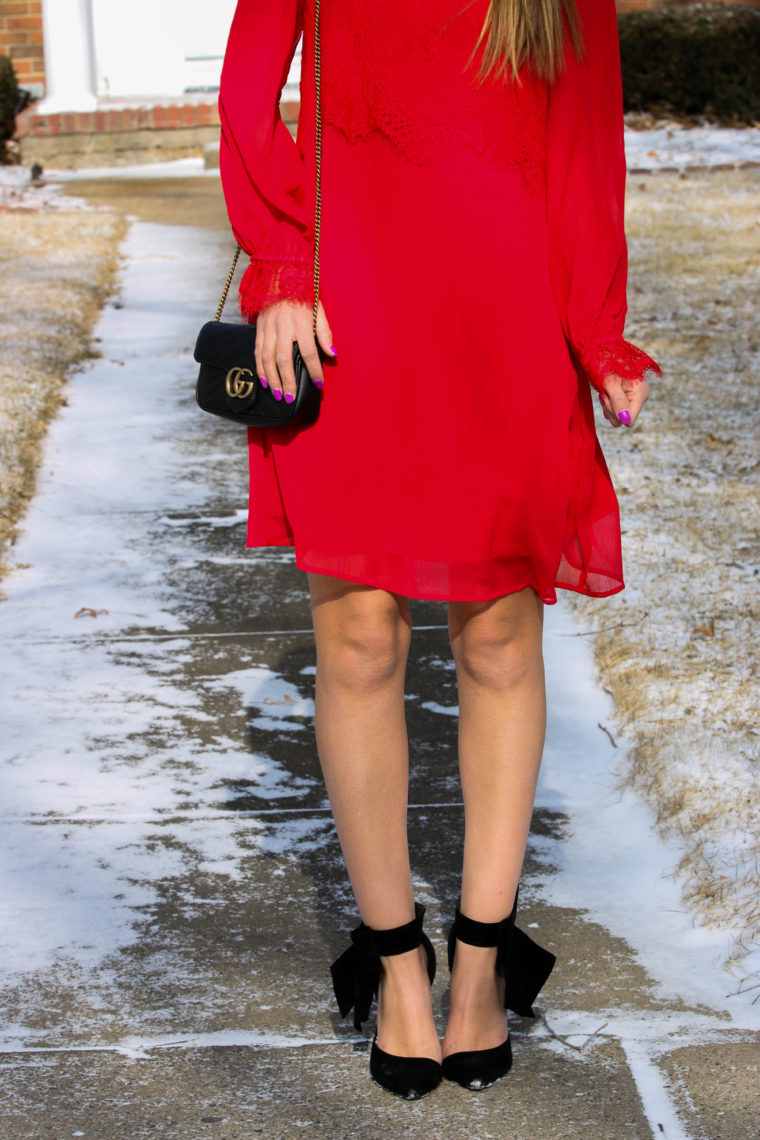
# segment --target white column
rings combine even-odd
[[[196,7],[200,4],[208,11],[209,22],[217,18],[212,3],[207,0],[90,0],[97,53],[97,91],[101,98],[149,100],[181,97],[184,88],[185,24],[184,14],[189,5]]]
[[[46,88],[46,97],[35,109],[42,113],[91,110],[96,107],[94,46],[90,0],[42,0]]]

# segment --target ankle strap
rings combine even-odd
[[[454,928],[455,937],[463,943],[483,948],[497,947],[500,943],[500,934],[507,928],[514,923],[517,909],[517,891],[511,914],[499,922],[487,923],[474,920],[462,914],[458,901],[456,909]]]
[[[415,903],[415,918],[408,923],[397,927],[384,930],[376,930],[365,926],[365,930],[371,929],[372,937],[377,955],[382,956],[395,956],[412,950],[419,946],[422,940],[422,926],[425,909],[422,904]]]
[[[428,976],[432,985],[436,970],[435,951],[430,941],[421,929],[425,907],[415,902],[415,918],[410,922],[399,927],[378,931],[372,929],[362,922],[351,933],[351,945],[331,966],[333,985],[341,1016],[345,1016],[353,1007],[354,1011],[354,1026],[358,1030],[369,1015],[372,1000],[378,991],[382,967],[380,956],[392,956],[410,951],[422,944],[426,952]]]
[[[457,939],[468,944],[483,947],[497,947],[496,972],[506,980],[504,1006],[523,1016],[534,1017],[533,1003],[555,964],[555,956],[540,946],[515,925],[517,906],[517,893],[512,911],[508,917],[497,923],[484,923],[473,920],[462,914],[457,903],[455,920],[450,929],[448,941],[448,958],[450,971],[453,967]]]

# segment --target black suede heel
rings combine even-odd
[[[449,932],[448,945],[449,970],[453,968],[457,939],[469,945],[497,948],[496,973],[505,979],[505,1007],[523,1016],[534,1017],[533,1002],[546,981],[556,961],[555,956],[541,947],[515,925],[517,893],[511,915],[497,923],[481,923],[464,916],[457,905],[455,920]],[[512,1064],[511,1040],[508,1034],[505,1041],[494,1048],[453,1053],[444,1058],[442,1064],[443,1077],[473,1091],[489,1087],[508,1073]]]
[[[381,956],[392,956],[410,951],[423,944],[427,958],[427,970],[431,985],[435,977],[436,963],[434,948],[422,930],[422,924],[425,908],[420,904],[415,904],[415,919],[399,927],[381,931],[374,930],[362,923],[351,932],[352,945],[331,965],[333,985],[341,1016],[345,1016],[354,1008],[354,1026],[358,1031],[369,1015],[373,998],[377,996],[382,970]],[[442,1082],[442,1068],[440,1063],[429,1058],[395,1056],[379,1048],[375,1036],[370,1053],[370,1073],[373,1079],[385,1089],[407,1100],[417,1100],[431,1092]]]

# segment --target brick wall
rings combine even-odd
[[[41,93],[45,80],[43,45],[41,0],[0,0],[0,54],[10,56],[20,85]]]
[[[31,114],[28,132],[22,140],[22,155],[25,166],[38,162],[44,167],[71,169],[95,166],[116,166],[142,162],[155,162],[200,155],[208,144],[218,145],[219,131],[218,111],[215,100],[211,103],[197,101],[156,105],[101,109],[91,112]]]

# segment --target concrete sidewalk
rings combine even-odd
[[[195,410],[193,336],[213,309],[231,245],[224,233],[139,222],[129,232],[123,296],[105,311],[99,331],[103,357],[72,378],[68,405],[52,429],[41,483],[0,609],[4,734],[0,753],[5,840],[0,968],[4,1028],[0,1036],[0,1140],[142,1140],[147,1137],[288,1140],[302,1136],[416,1140],[526,1138],[747,1140],[756,1134],[758,1012],[731,977],[704,978],[713,936],[691,929],[667,870],[678,858],[655,839],[633,799],[615,794],[608,702],[594,685],[589,651],[561,605],[546,611],[550,718],[546,754],[521,893],[520,924],[559,956],[536,1021],[511,1018],[516,1063],[507,1080],[479,1095],[448,1085],[412,1106],[383,1093],[368,1077],[367,1039],[336,1018],[328,965],[343,948],[356,915],[322,786],[311,727],[314,656],[305,584],[288,551],[243,549],[247,479],[244,434]],[[445,934],[457,896],[463,825],[456,765],[456,696],[442,605],[417,602],[407,701],[412,756],[410,831],[417,891],[440,962],[434,997],[443,1030],[446,1008]]]

